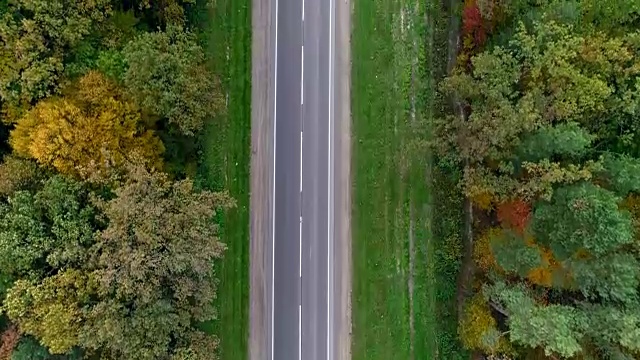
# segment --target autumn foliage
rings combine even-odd
[[[17,154],[35,159],[39,164],[51,166],[66,175],[80,176],[82,169],[90,167],[94,162],[101,169],[122,164],[133,153],[139,153],[158,167],[161,166],[161,155],[164,150],[162,143],[151,130],[145,129],[139,109],[132,103],[125,100],[115,84],[97,72],[90,72],[81,79],[72,93],[62,98],[56,98],[41,102],[18,122],[10,137],[10,143]]]
[[[491,239],[501,236],[502,229],[498,228],[490,228],[474,242],[473,257],[476,264],[482,271],[487,272],[490,270],[499,270],[499,268],[491,248]]]
[[[506,353],[510,352],[508,341],[504,337],[500,336],[500,333],[497,328],[497,321],[493,316],[486,300],[480,292],[468,301],[464,308],[458,330],[461,341],[465,348],[471,350],[481,350],[486,353],[491,354]]]
[[[20,335],[17,329],[14,325],[10,325],[0,336],[0,360],[10,360],[13,351],[17,345],[20,339]]]
[[[518,199],[501,203],[497,207],[497,218],[503,226],[510,228],[522,235],[529,222],[531,215],[531,206],[523,200]]]
[[[464,6],[462,16],[462,35],[465,37],[470,36],[474,41],[476,46],[481,46],[487,41],[487,33],[485,25],[480,9],[476,0],[466,0]]]
[[[561,265],[554,257],[550,249],[541,245],[537,244],[531,240],[527,244],[538,249],[541,257],[541,265],[530,270],[527,275],[527,279],[533,283],[540,286],[551,287],[553,284],[554,277],[561,269]]]

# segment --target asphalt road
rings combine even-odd
[[[334,359],[332,326],[333,320],[333,245],[334,201],[333,197],[334,167],[333,149],[334,133],[333,64],[335,56],[333,36],[335,7],[334,0],[275,0],[272,10],[275,76],[274,89],[274,163],[272,228],[271,311],[271,354],[265,357],[272,360],[315,359]]]

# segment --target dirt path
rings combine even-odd
[[[458,281],[457,297],[458,319],[461,316],[465,300],[469,291],[468,287],[473,276],[473,208],[472,204],[469,200],[465,198],[464,203],[464,229],[462,238],[463,240],[463,260],[460,271]],[[456,61],[460,44],[460,21],[459,16],[455,13],[455,8],[460,5],[460,0],[445,0],[448,4],[449,14],[448,47],[448,53],[447,74],[451,74],[455,66]],[[465,119],[466,114],[457,97],[453,96],[450,100],[452,109],[455,115]]]
[[[350,19],[352,10],[351,0],[335,0],[336,10],[335,43],[336,48],[335,71],[335,97],[336,101],[335,112],[335,157],[336,161],[335,196],[335,271],[335,295],[336,305],[334,313],[334,332],[336,360],[351,360],[351,281],[352,277],[351,254],[351,111],[350,103],[351,77],[350,39],[351,31]]]
[[[261,360],[270,350],[269,302],[266,269],[271,269],[271,254],[265,246],[271,234],[271,217],[272,205],[271,190],[273,186],[273,169],[270,161],[273,157],[273,140],[271,135],[273,130],[273,92],[273,71],[269,66],[273,55],[271,6],[272,0],[252,0],[252,46],[251,141],[250,226],[250,308],[249,360]]]

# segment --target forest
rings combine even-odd
[[[207,123],[223,110],[224,100],[220,90],[220,81],[208,66],[199,32],[193,25],[194,12],[212,4],[191,0],[0,0],[0,360],[54,359],[183,360],[211,359],[218,352],[219,340],[201,325],[217,317],[213,301],[218,290],[213,261],[223,257],[226,247],[219,237],[219,214],[236,206],[227,192],[204,189],[195,178],[199,135]]]
[[[461,46],[455,71],[443,81],[439,90],[453,100],[452,112],[436,121],[434,146],[440,159],[462,168],[458,186],[470,202],[466,212],[472,232],[463,265],[471,275],[463,286],[464,305],[458,328],[462,344],[476,355],[496,359],[640,359],[640,2],[631,0],[466,0],[462,9]]]

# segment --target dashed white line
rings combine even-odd
[[[303,143],[302,145],[303,139],[303,133],[301,130],[300,135],[300,172],[299,183],[300,181],[299,187],[300,193],[302,193],[303,187],[302,177],[303,169],[302,155],[303,149]]]
[[[303,222],[302,216],[300,216],[299,227],[299,273],[299,277],[302,278],[302,220]]]
[[[301,105],[305,104],[304,103],[304,77],[304,45],[301,45],[301,82],[300,91]]]
[[[276,178],[276,153],[277,109],[277,73],[278,37],[278,0],[275,0],[275,28],[274,65],[274,107],[273,140],[273,175],[272,220],[272,259],[271,298],[271,360],[274,360],[274,319],[275,307],[274,298],[275,288],[274,284],[275,274],[275,205],[276,198],[275,194]]]

